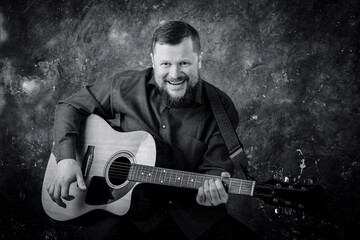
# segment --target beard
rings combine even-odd
[[[188,82],[187,87],[185,93],[182,97],[176,98],[172,97],[166,90],[164,85],[161,87],[157,86],[158,91],[161,96],[162,99],[166,106],[171,107],[177,108],[181,108],[190,106],[194,102],[196,90],[198,88],[198,84],[193,85],[192,87],[190,83],[189,85],[189,77],[187,76],[183,76],[185,77],[180,77],[182,78],[177,80],[179,81],[183,81],[184,80]]]

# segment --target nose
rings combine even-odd
[[[174,79],[177,79],[180,75],[180,71],[178,70],[180,70],[178,66],[175,65],[177,64],[173,64],[170,69],[169,74],[170,77]]]

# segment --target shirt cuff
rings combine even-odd
[[[61,141],[58,145],[54,145],[53,152],[56,158],[56,161],[59,162],[60,160],[67,159],[76,159],[76,154],[75,150],[76,142],[76,137],[74,136],[68,136],[66,139]]]

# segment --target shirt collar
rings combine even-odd
[[[203,81],[199,76],[199,81],[198,81],[196,90],[195,95],[194,101],[199,104],[203,104]],[[152,85],[156,87],[158,86],[156,82],[154,77],[154,73],[152,71],[152,75],[151,78],[147,84],[147,86]]]

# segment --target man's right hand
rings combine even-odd
[[[66,204],[63,202],[62,198],[68,201],[74,199],[75,196],[69,195],[69,190],[70,184],[76,181],[78,186],[82,190],[86,190],[86,187],[81,170],[78,164],[75,159],[61,159],[57,164],[53,178],[47,187],[47,190],[52,200],[60,206],[65,208]]]

